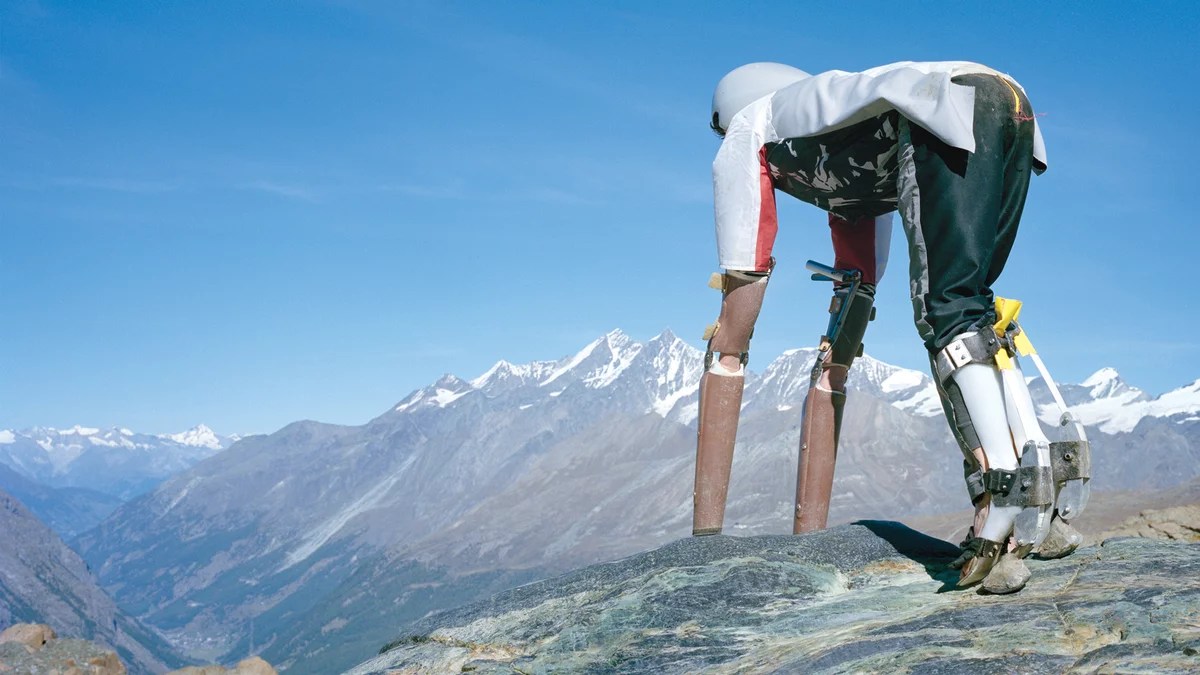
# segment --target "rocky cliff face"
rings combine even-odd
[[[384,648],[383,654],[349,671],[353,675],[371,675],[396,672],[659,672],[663,673],[874,672],[949,673],[976,671],[1037,672],[1196,672],[1200,667],[1200,633],[1194,623],[1200,603],[1200,546],[1140,539],[1112,539],[1062,560],[1029,562],[1034,575],[1026,589],[1013,596],[988,596],[953,588],[958,572],[944,569],[957,547],[890,522],[869,521],[802,536],[717,537],[684,539],[649,552],[514,589],[486,601],[424,619]]]
[[[47,623],[61,636],[91,640],[105,644],[116,650],[134,673],[161,672],[177,662],[173,652],[161,639],[134,620],[119,611],[112,600],[99,587],[82,560],[43,524],[31,515],[20,502],[0,490],[0,566],[0,629],[22,622]]]

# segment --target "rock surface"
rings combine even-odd
[[[1200,542],[1200,503],[1161,509],[1146,510],[1137,515],[1126,520],[1104,535],[1108,537],[1121,536],[1134,536],[1155,539],[1173,540],[1194,543]]]
[[[953,588],[957,573],[944,569],[957,548],[892,522],[865,521],[803,536],[712,537],[680,540],[656,550],[514,589],[486,601],[429,617],[388,646],[381,655],[349,671],[354,675],[433,672],[718,672],[879,672],[950,673],[986,670],[1000,664],[1008,672],[1195,672],[1200,669],[1200,573],[1200,545],[1131,538],[1113,539],[1060,560],[1028,560],[1033,576],[1025,590],[1011,596],[987,596]]]
[[[48,675],[126,675],[127,670],[114,651],[82,639],[57,639],[54,630],[45,624],[15,624],[0,633],[0,673],[32,673]]]
[[[50,641],[56,639],[57,635],[50,626],[43,624],[16,624],[0,632],[0,643],[18,643],[26,645],[35,650],[40,649]]]

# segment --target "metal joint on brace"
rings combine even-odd
[[[1002,347],[1000,340],[993,330],[988,329],[962,334],[941,350],[934,358],[936,368],[938,376],[942,382],[946,382],[956,370],[971,363],[988,363]]]
[[[1044,506],[1054,503],[1054,478],[1051,466],[1028,466],[1010,470],[993,469],[983,473],[982,484],[986,492],[992,495],[992,504],[998,506],[1015,506],[1026,507]]]
[[[704,367],[706,371],[711,368],[715,360],[714,358],[715,352],[710,349],[705,352],[704,363]],[[739,361],[742,366],[746,366],[748,363],[748,359],[749,353],[746,351],[739,353]]]
[[[983,473],[981,482],[983,490],[996,496],[1004,496],[1008,495],[1012,487],[1016,483],[1017,471],[1015,470],[993,469]]]
[[[1014,322],[1009,324],[1009,328],[1004,331],[1003,335],[998,337],[1000,348],[1006,352],[1010,358],[1018,356],[1017,337],[1021,332],[1020,326]]]
[[[1062,483],[1070,480],[1085,479],[1090,479],[1090,443],[1085,440],[1050,442],[1051,465],[1053,470],[1053,478],[1055,482]]]

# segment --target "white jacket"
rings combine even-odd
[[[972,62],[899,62],[856,73],[835,70],[811,76],[748,105],[731,119],[713,165],[715,216],[720,266],[730,270],[765,270],[777,227],[772,184],[763,164],[764,145],[788,138],[814,136],[858,123],[894,109],[950,145],[974,153],[975,145],[973,126],[974,88],[951,83],[952,76],[982,73],[1002,76],[1019,89],[1020,85],[1009,76]],[[1034,160],[1043,168],[1047,165],[1044,143],[1035,119]]]

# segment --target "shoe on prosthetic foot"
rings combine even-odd
[[[723,301],[718,321],[709,327],[704,336],[708,341],[705,363],[706,370],[700,383],[697,430],[697,453],[694,489],[693,536],[720,534],[722,530],[743,391],[750,338],[763,301],[769,274],[753,274],[730,271],[725,274],[714,274],[710,285],[723,292]],[[739,357],[738,371],[730,371],[713,358],[718,353],[735,354]]]
[[[841,425],[846,398],[844,391],[838,390],[855,358],[862,354],[862,340],[868,324],[874,317],[873,300],[873,286],[862,284],[862,274],[856,270],[837,270],[809,260],[807,267],[813,272],[813,280],[831,280],[837,283],[829,311],[831,315],[826,335],[822,336],[810,378],[810,384],[804,404],[797,474],[797,483],[793,530],[795,534],[824,529],[827,523]],[[838,381],[832,388],[821,386],[822,374],[840,369]]]
[[[1049,533],[1036,552],[1037,556],[1044,559],[1055,559],[1065,557],[1075,551],[1083,542],[1083,535],[1068,523],[1060,518],[1056,513],[1051,525]]]
[[[971,453],[979,459],[979,469],[966,478],[973,502],[981,506],[982,522],[954,565],[961,570],[960,587],[970,586],[983,580],[1006,550],[1010,535],[1016,538],[1016,556],[1023,557],[1047,536],[1052,515],[1054,490],[1048,445],[1036,424],[1036,418],[1028,416],[1023,404],[1015,394],[1015,383],[998,370],[994,358],[1000,349],[1000,339],[987,329],[961,335],[934,357],[935,372],[947,393],[947,401],[954,409],[949,411],[958,426],[970,429],[981,447]]]

